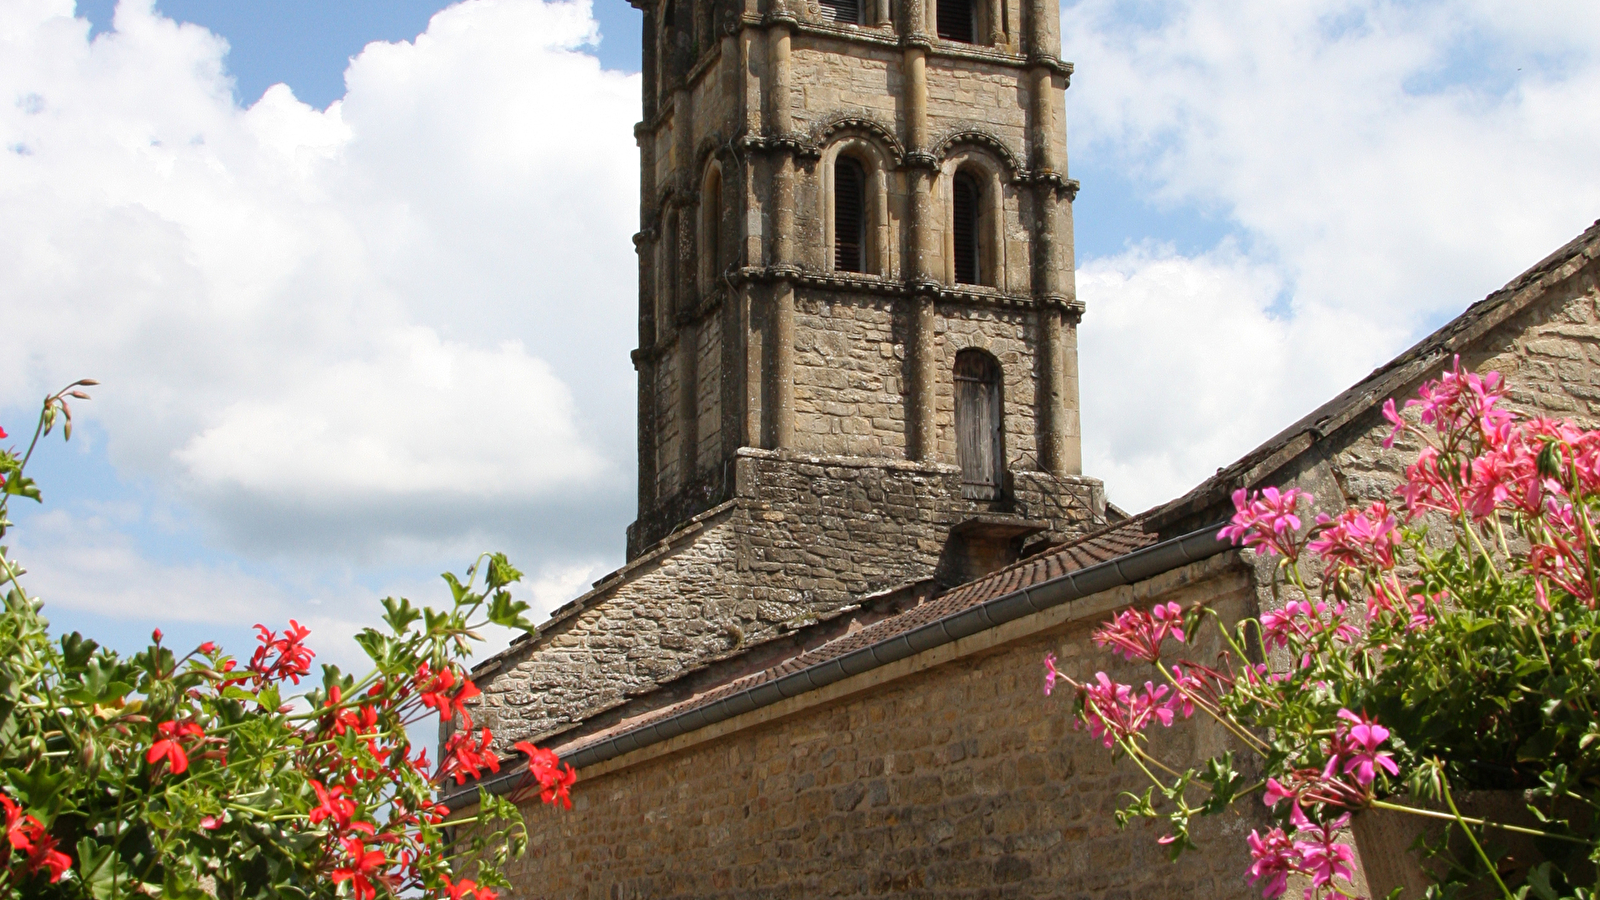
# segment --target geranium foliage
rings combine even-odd
[[[1247,879],[1269,899],[1284,894],[1293,875],[1306,879],[1306,896],[1352,895],[1354,852],[1341,835],[1361,811],[1374,808],[1446,821],[1470,850],[1457,853],[1443,838],[1416,850],[1430,855],[1431,896],[1451,896],[1468,885],[1508,897],[1594,898],[1592,875],[1600,810],[1600,613],[1596,609],[1600,571],[1600,434],[1561,420],[1521,417],[1505,408],[1502,377],[1465,371],[1459,361],[1401,409],[1391,399],[1383,410],[1394,429],[1383,445],[1390,454],[1401,436],[1418,449],[1394,498],[1311,519],[1313,497],[1295,487],[1234,494],[1235,515],[1219,535],[1276,562],[1270,609],[1230,626],[1207,607],[1127,610],[1095,631],[1095,642],[1150,666],[1153,679],[1142,688],[1116,683],[1103,672],[1081,684],[1046,660],[1046,693],[1063,680],[1075,691],[1077,717],[1093,735],[1148,774],[1152,784],[1142,795],[1128,795],[1118,818],[1163,818],[1173,857],[1193,848],[1190,819],[1223,812],[1238,802],[1264,803],[1279,824],[1249,834]],[[1237,749],[1191,767],[1163,757],[1153,727],[1198,714],[1230,732]],[[1468,790],[1522,791],[1537,828],[1462,815],[1457,798]],[[1495,848],[1509,832],[1531,834],[1545,858],[1519,885],[1501,879]],[[1224,652],[1206,661],[1180,657],[1204,628],[1221,636]]]
[[[519,743],[528,764],[520,788],[503,797],[480,791],[475,815],[451,817],[436,795],[442,780],[462,781],[501,767],[490,730],[474,727],[466,704],[477,692],[462,667],[485,622],[532,630],[508,589],[521,575],[501,554],[484,555],[461,577],[445,574],[451,602],[441,610],[387,598],[381,627],[367,628],[356,637],[372,664],[363,675],[315,665],[309,630],[293,620],[280,627],[257,626],[258,644],[239,657],[208,641],[195,648],[172,648],[157,630],[146,649],[125,658],[76,633],[52,639],[40,603],[24,590],[22,567],[0,549],[0,581],[6,596],[0,620],[0,807],[5,814],[6,841],[0,844],[0,896],[59,898],[277,898],[418,896],[489,900],[507,883],[501,866],[522,852],[527,841],[516,802],[531,797],[566,806],[574,772],[546,750]],[[3,514],[11,497],[40,498],[25,468],[41,437],[60,423],[70,436],[70,399],[85,399],[86,380],[48,398],[26,452],[0,451],[0,536],[10,525]],[[436,715],[458,723],[436,764],[407,737],[407,727]]]

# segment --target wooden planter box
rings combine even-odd
[[[1435,843],[1452,822],[1384,809],[1367,809],[1353,817],[1350,828],[1372,900],[1384,900],[1394,888],[1401,888],[1400,900],[1421,900],[1432,881],[1429,870],[1443,875],[1444,865],[1441,861],[1423,861],[1412,848],[1422,836]],[[1465,817],[1530,828],[1540,828],[1540,823],[1528,809],[1529,798],[1522,791],[1479,791],[1461,793],[1456,804]],[[1499,861],[1500,876],[1513,890],[1524,882],[1530,869],[1545,859],[1532,836],[1490,827],[1480,838],[1487,849],[1496,845],[1507,851]],[[1467,860],[1476,853],[1458,828],[1453,830],[1448,851],[1458,859]],[[1490,883],[1483,890],[1469,891],[1463,897],[1500,897],[1498,889]],[[1395,802],[1406,802],[1406,798],[1397,798]]]

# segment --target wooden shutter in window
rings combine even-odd
[[[980,192],[976,179],[966,172],[959,172],[954,176],[953,193],[953,216],[955,281],[965,284],[980,284],[979,212]]]
[[[999,365],[992,356],[978,350],[966,350],[957,355],[955,371],[956,430],[958,460],[961,470],[963,496],[970,499],[996,499],[1001,497],[1003,468],[1003,439]]]
[[[974,0],[937,0],[936,14],[938,36],[944,40],[975,43],[975,9]]]
[[[838,23],[855,24],[861,24],[861,0],[820,0],[821,10],[824,17]]]
[[[865,172],[860,162],[850,157],[840,156],[835,163],[834,179],[835,205],[834,213],[835,269],[841,271],[864,272],[866,226],[865,215]]]

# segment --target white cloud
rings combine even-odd
[[[120,473],[148,479],[205,510],[216,528],[250,551],[366,553],[528,539],[530,522],[566,540],[558,519],[583,506],[607,520],[610,541],[618,544],[629,491],[634,265],[629,239],[637,212],[632,133],[639,93],[638,78],[605,71],[576,48],[595,38],[588,3],[475,0],[441,11],[414,42],[369,45],[348,67],[346,98],[319,112],[276,85],[247,110],[234,104],[224,66],[225,42],[201,28],[164,19],[144,0],[120,3],[114,29],[90,41],[71,0],[30,0],[0,9],[0,262],[0,307],[15,351],[0,359],[0,405],[21,405],[58,383],[90,375],[104,383],[85,413],[101,420]]]
[[[115,619],[143,617],[157,612],[166,621],[218,623],[270,622],[287,617],[291,599],[274,583],[233,566],[192,563],[164,563],[151,559],[120,527],[130,511],[103,510],[84,516],[57,510],[33,516],[14,540],[15,548],[9,555],[28,570],[23,582],[52,609],[61,608]]]
[[[1185,258],[1138,247],[1110,260],[1084,260],[1079,291],[1090,307],[1082,330],[1086,452],[1090,473],[1106,476],[1113,501],[1139,507],[1171,497],[1278,430],[1578,233],[1600,212],[1600,188],[1591,163],[1600,139],[1600,60],[1590,38],[1600,30],[1600,8],[1588,3],[1515,4],[1330,0],[1202,0],[1156,5],[1107,0],[1080,0],[1063,10],[1063,52],[1077,64],[1068,110],[1076,159],[1126,173],[1156,207],[1210,214],[1233,235],[1223,246]]]
[[[1276,268],[1255,263],[1228,244],[1191,258],[1158,246],[1142,245],[1116,257],[1090,261],[1078,272],[1079,290],[1093,306],[1080,352],[1083,415],[1092,424],[1086,445],[1086,471],[1108,482],[1111,500],[1133,512],[1180,495],[1218,465],[1229,462],[1310,410],[1328,384],[1346,385],[1364,375],[1405,332],[1392,325],[1364,321],[1344,309],[1316,308],[1289,317],[1273,310],[1284,284]]]

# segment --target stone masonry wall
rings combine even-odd
[[[905,310],[896,300],[801,290],[797,299],[795,339],[795,410],[797,450],[836,455],[904,457],[907,383]],[[957,352],[973,347],[993,354],[1003,372],[1004,441],[1008,468],[1018,471],[1038,468],[1036,388],[1039,379],[1037,314],[1031,310],[950,303],[941,305],[934,342],[936,458],[944,463],[958,463],[954,427],[954,365]]]
[[[538,640],[518,644],[480,666],[473,675],[485,694],[476,715],[507,743],[526,738],[543,739],[679,675],[840,611],[866,594],[932,576],[939,567],[951,526],[977,515],[1002,513],[1046,521],[1056,535],[1082,534],[1104,523],[1105,498],[1098,481],[1030,473],[1008,501],[962,501],[953,466],[833,457],[790,457],[767,451],[742,450],[736,463],[734,500],[697,518],[682,534],[645,553],[583,597],[557,611]]]
[[[848,697],[612,771],[580,776],[570,813],[534,804],[525,809],[531,838],[529,853],[509,871],[519,897],[719,900],[889,896],[927,898],[1244,898],[1257,896],[1242,877],[1249,858],[1243,835],[1261,824],[1256,806],[1245,804],[1244,816],[1200,820],[1194,837],[1203,850],[1169,863],[1157,823],[1139,822],[1119,831],[1112,817],[1120,792],[1144,789],[1137,769],[1070,724],[1070,697],[1043,698],[1041,657],[1053,650],[1065,670],[1079,679],[1106,668],[1123,681],[1144,676],[1110,653],[1093,648],[1087,636],[1098,615],[863,690]],[[1252,608],[1253,585],[1232,554],[1116,592],[1113,606],[1154,601],[1211,602],[1231,616]],[[1160,734],[1163,757],[1178,759],[1208,755],[1226,748],[1219,729],[1193,719]]]
[[[682,434],[679,370],[680,355],[673,350],[659,355],[656,364],[657,377],[654,395],[657,444],[656,453],[658,496],[666,496],[679,487],[683,481],[681,444]]]
[[[696,470],[701,471],[713,468],[721,462],[724,419],[722,405],[722,316],[709,316],[695,331],[698,340],[697,383],[696,407],[698,412]]]
[[[887,298],[838,297],[805,291],[797,299],[795,334],[795,433],[797,448],[803,452],[874,457],[905,457],[905,339],[894,300]]]

